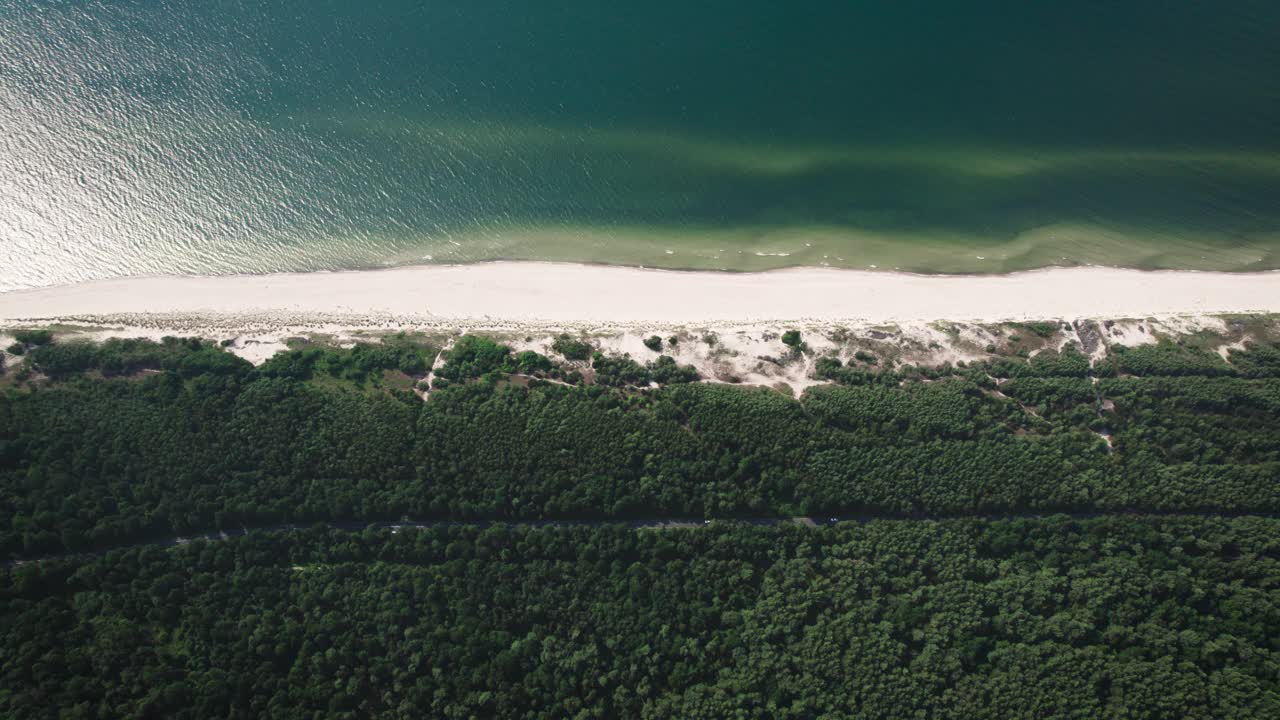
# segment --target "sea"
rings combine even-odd
[[[1077,0],[1069,2],[654,0],[639,2],[492,0],[132,0],[0,0],[0,291],[134,275],[262,273],[522,259],[741,271],[805,265],[937,273],[997,273],[1062,264],[1246,271],[1280,268],[1280,3],[1275,0]]]

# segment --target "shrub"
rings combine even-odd
[[[384,370],[398,370],[409,376],[424,374],[428,368],[431,349],[392,338],[380,344],[359,344],[349,349],[310,347],[279,353],[261,366],[259,372],[266,375],[306,380],[318,375],[339,378],[360,384]]]
[[[815,376],[819,378],[832,379],[834,374],[842,368],[843,364],[840,359],[833,357],[822,357],[817,360],[815,364]]]
[[[464,334],[445,355],[446,362],[436,373],[436,377],[457,381],[478,377],[497,371],[509,371],[514,367],[510,364],[511,356],[511,348],[497,343],[490,338]]]
[[[1229,375],[1235,373],[1235,368],[1228,364],[1216,352],[1179,345],[1162,339],[1158,344],[1133,347],[1118,345],[1111,346],[1109,357],[1099,366],[1107,370],[1106,374],[1161,375],[1172,376],[1195,375]]]
[[[43,345],[32,351],[32,361],[36,369],[50,376],[62,376],[76,372],[81,372],[96,368],[98,363],[98,347],[89,341],[75,341],[67,343]]]
[[[638,363],[627,354],[611,356],[607,356],[600,352],[594,352],[592,366],[596,373],[596,384],[614,387],[636,386],[640,387],[647,386],[651,380],[651,375],[648,369]]]
[[[627,354],[608,356],[596,351],[593,358],[593,367],[596,372],[596,384],[614,387],[646,387],[653,383],[663,385],[698,382],[702,377],[692,365],[679,365],[672,357],[664,355],[642,366]]]
[[[692,365],[678,365],[672,357],[663,355],[648,365],[652,381],[665,385],[670,384],[698,382],[702,377]]]
[[[185,377],[194,377],[198,375],[229,375],[246,373],[253,368],[250,363],[222,349],[194,338],[179,338],[165,337],[160,343],[140,338],[112,338],[99,345],[82,340],[38,346],[31,351],[31,360],[36,369],[52,377],[60,377],[79,372],[97,370],[108,376],[132,374],[144,369],[174,371]]]
[[[1244,376],[1255,378],[1280,376],[1280,345],[1265,346],[1249,343],[1244,350],[1230,349],[1229,354],[1230,363]]]
[[[593,348],[590,344],[580,340],[575,339],[566,334],[562,334],[552,343],[552,349],[567,359],[579,361],[585,361],[592,357]]]
[[[203,375],[221,375],[228,376],[244,374],[252,370],[252,364],[245,360],[231,353],[211,347],[205,347],[182,356],[177,362],[176,372],[184,378],[192,378]]]
[[[1018,323],[1017,326],[1026,330],[1042,338],[1048,338],[1053,336],[1058,330],[1060,326],[1057,322],[1040,321],[1038,322],[1032,322]]]
[[[515,365],[517,372],[524,374],[548,373],[554,368],[549,358],[536,352],[526,350],[515,356]]]
[[[822,357],[815,362],[814,376],[819,379],[830,380],[842,385],[866,385],[880,383],[896,383],[896,378],[893,372],[873,371],[852,365],[846,366],[836,357]]]
[[[1030,366],[1035,376],[1084,377],[1090,373],[1090,358],[1072,349],[1068,348],[1061,352],[1045,351],[1038,354],[1030,360]]]
[[[28,346],[37,346],[49,344],[53,341],[53,336],[51,331],[47,330],[19,330],[14,333],[14,337],[18,342]]]
[[[649,349],[655,352],[661,352],[662,348],[662,338],[657,335],[653,335],[643,341],[645,346]]]

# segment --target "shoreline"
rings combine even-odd
[[[999,275],[929,275],[891,271],[801,267],[752,272],[677,270],[593,264],[523,261],[496,261],[461,265],[418,265],[376,269],[252,275],[131,277],[0,293],[0,321],[124,315],[194,315],[389,316],[435,322],[604,323],[608,324],[815,321],[830,322],[983,321],[1092,317],[1137,317],[1200,314],[1263,313],[1280,311],[1280,271],[1249,273],[1127,269],[1098,267],[1046,268]]]

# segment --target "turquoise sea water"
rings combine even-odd
[[[217,273],[374,267],[391,264],[534,258],[698,268],[753,269],[801,264],[985,273],[1077,263],[1240,270],[1280,267],[1280,3],[1256,1],[1012,3],[718,1],[645,3],[442,1],[114,2],[0,0],[0,290],[142,273]]]

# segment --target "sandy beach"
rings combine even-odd
[[[471,265],[410,267],[370,271],[243,276],[131,278],[0,293],[0,321],[137,314],[208,314],[231,315],[271,313],[341,315],[391,314],[440,321],[464,321],[652,323],[761,322],[793,320],[883,322],[935,320],[990,321],[1036,318],[1117,317],[1280,311],[1280,272],[1250,273],[1151,272],[1104,268],[1053,269],[995,276],[934,276],[812,268],[753,273],[680,272],[633,268],[550,263],[499,262]]]

